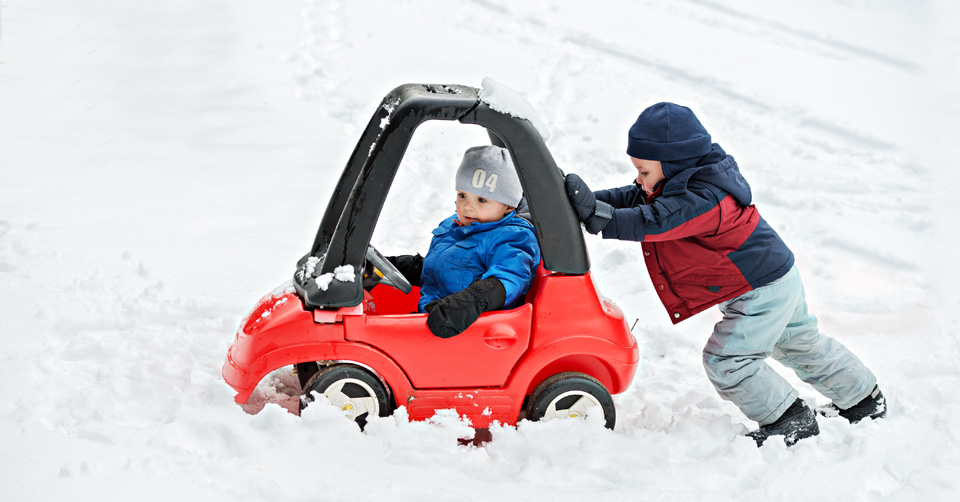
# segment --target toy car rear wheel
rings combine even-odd
[[[597,413],[604,419],[605,427],[612,430],[615,426],[616,416],[614,404],[608,391],[598,380],[585,374],[574,372],[565,372],[550,377],[537,386],[530,398],[527,411],[527,418],[532,421],[547,420],[562,418],[583,418]]]
[[[322,394],[335,406],[341,409],[348,418],[356,421],[362,430],[365,426],[369,416],[387,416],[390,412],[389,396],[383,383],[375,376],[368,371],[358,366],[350,364],[335,364],[321,369],[310,378],[304,387],[300,405],[301,411],[315,399],[314,393]]]

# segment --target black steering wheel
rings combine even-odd
[[[412,290],[412,285],[392,263],[370,244],[366,252],[366,260],[375,267],[374,273],[382,278],[379,282],[384,282],[394,287],[407,294]]]

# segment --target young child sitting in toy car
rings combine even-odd
[[[456,174],[456,213],[440,223],[434,232],[427,256],[408,255],[387,257],[411,283],[420,287],[421,296],[417,311],[429,313],[427,324],[433,335],[445,338],[452,337],[464,331],[484,312],[515,307],[522,303],[542,256],[532,224],[518,215],[516,209],[522,199],[522,187],[507,149],[494,146],[468,148]]]

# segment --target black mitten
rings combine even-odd
[[[590,216],[594,214],[597,202],[596,198],[594,194],[583,180],[576,173],[572,173],[565,176],[565,186],[568,197],[573,205],[579,219],[582,222],[586,221]]]
[[[579,220],[584,223],[586,230],[593,234],[600,232],[613,217],[613,207],[606,203],[598,200],[583,180],[575,172],[565,176],[565,186],[568,197],[573,205]]]
[[[415,255],[410,255],[390,256],[386,257],[389,262],[395,266],[398,270],[407,280],[411,285],[419,287],[422,270],[423,258],[419,253]]]
[[[494,277],[476,281],[463,290],[427,304],[425,308],[429,313],[427,321],[428,328],[436,337],[449,338],[461,333],[474,323],[481,313],[503,308],[506,298],[505,289],[500,280]]]

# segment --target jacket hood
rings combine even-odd
[[[726,154],[718,144],[714,143],[711,147],[711,152],[702,157],[661,163],[665,178],[662,195],[667,196],[680,194],[686,192],[688,183],[692,180],[702,181],[716,186],[728,192],[743,206],[750,206],[752,199],[752,193],[749,185],[741,174],[734,158]]]

